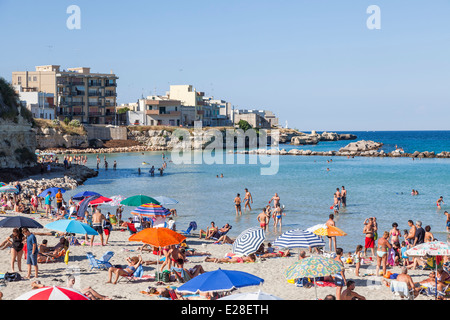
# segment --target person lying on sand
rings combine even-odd
[[[282,251],[270,253],[266,253],[262,255],[260,255],[260,258],[270,258],[285,257],[289,257],[291,255],[289,249],[287,251],[283,252]]]
[[[254,262],[256,261],[256,257],[255,254],[251,254],[248,256],[243,257],[235,256],[230,256],[228,255],[224,258],[211,258],[207,257],[204,261],[206,262],[225,263],[239,263],[250,262]]]

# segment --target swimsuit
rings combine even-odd
[[[383,258],[386,253],[387,255],[387,252],[379,251],[377,251],[377,253],[378,257]]]

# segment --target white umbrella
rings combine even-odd
[[[259,290],[258,292],[244,293],[240,293],[227,296],[224,297],[217,300],[283,300],[283,299],[273,295],[263,292]]]

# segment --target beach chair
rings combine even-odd
[[[182,230],[180,233],[184,235],[191,235],[191,231],[194,230],[194,232],[197,228],[197,225],[195,221],[191,221],[187,229],[186,230]]]
[[[55,262],[64,261],[63,256],[64,258],[66,254],[66,250],[64,249],[63,249],[60,251],[54,256],[47,253],[43,253],[39,254],[42,256],[38,257],[38,263],[48,263]]]
[[[424,284],[421,285],[420,288],[419,294],[423,294],[430,297],[435,297],[437,296],[444,297],[450,293],[450,282],[446,282],[446,284],[445,288],[441,291],[438,290],[436,293],[436,287],[434,283],[430,283]]]
[[[176,280],[180,283],[184,283],[192,279],[192,278],[188,273],[187,274],[183,268],[172,267],[171,270],[171,272],[174,276],[175,274]]]
[[[137,229],[135,227],[133,223],[127,223],[127,230],[131,233],[129,234],[133,234],[137,233]]]
[[[391,294],[392,293],[394,297],[400,297],[400,299],[403,299],[414,300],[414,289],[408,290],[408,285],[404,282],[393,280],[390,283]]]
[[[89,261],[91,267],[90,271],[91,270],[95,268],[101,270],[106,270],[110,267],[113,266],[107,261],[105,261],[94,258],[96,257],[91,253],[93,252],[87,252],[86,254]]]
[[[141,280],[143,277],[143,271],[144,273],[143,267],[144,266],[140,265],[136,269],[131,275],[127,276],[121,276],[119,280],[117,281],[120,282],[121,280],[125,280],[128,282],[132,282],[137,280]]]

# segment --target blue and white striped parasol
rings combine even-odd
[[[286,232],[281,235],[273,242],[273,246],[277,246],[283,248],[299,248],[320,247],[324,247],[325,243],[322,238],[316,235],[311,232],[298,229],[294,229]]]
[[[247,229],[240,234],[235,240],[232,247],[232,252],[236,254],[247,255],[254,253],[258,250],[260,246],[263,242],[265,238],[265,233],[263,229],[259,227],[254,227]]]

